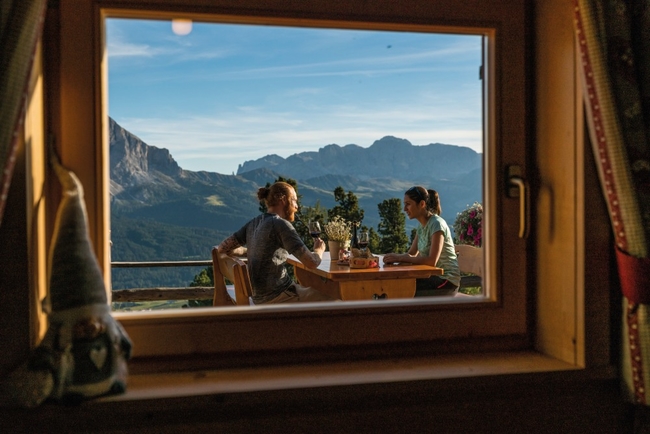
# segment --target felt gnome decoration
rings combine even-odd
[[[27,361],[10,375],[3,383],[0,391],[6,404],[34,408],[47,399],[68,403],[107,394],[122,393],[126,390],[127,365],[126,360],[130,358],[131,342],[123,328],[111,315],[103,278],[88,236],[87,219],[82,186],[75,174],[62,166],[52,151],[52,165],[62,186],[62,200],[58,210],[50,253],[49,294],[44,303],[44,309],[49,315],[49,326],[42,342],[30,355]]]

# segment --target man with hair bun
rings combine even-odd
[[[313,252],[309,250],[292,225],[298,208],[297,195],[293,187],[285,182],[276,182],[270,187],[258,188],[257,196],[260,201],[264,201],[268,211],[254,218],[218,245],[218,253],[239,254],[246,252],[253,293],[252,299],[255,304],[267,304],[306,301],[332,301],[332,298],[314,289],[302,286],[294,282],[287,272],[285,264],[288,253],[293,255],[309,268],[318,268],[322,255],[325,250],[325,242],[319,238],[315,238]]]

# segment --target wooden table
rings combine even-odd
[[[357,269],[344,265],[338,265],[336,260],[330,260],[329,252],[325,252],[319,267],[315,269],[310,269],[306,267],[296,258],[289,254],[286,262],[294,266],[295,275],[301,285],[311,287],[338,299],[345,300],[356,300],[406,298],[414,298],[416,286],[416,278],[424,278],[434,275],[439,275],[443,274],[443,269],[426,265],[401,264],[397,265],[383,265],[383,257],[379,256],[380,268]]]

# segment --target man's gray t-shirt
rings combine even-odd
[[[276,214],[265,213],[251,220],[234,234],[239,244],[247,247],[248,266],[253,290],[253,300],[256,304],[270,301],[292,286],[293,282],[286,269],[285,265],[288,254],[296,254],[304,244],[295,229],[290,222],[280,217]]]

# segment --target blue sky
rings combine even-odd
[[[168,149],[182,168],[230,174],[236,172],[238,164],[274,153],[284,157],[303,151],[315,151],[328,144],[370,146],[377,139],[390,135],[409,140],[414,145],[441,143],[466,146],[482,153],[481,83],[477,76],[482,57],[480,37],[443,34],[292,28],[222,24],[194,23],[188,35],[174,35],[170,21],[148,21],[125,19],[108,19],[107,26],[109,115],[123,127],[150,145]]]

